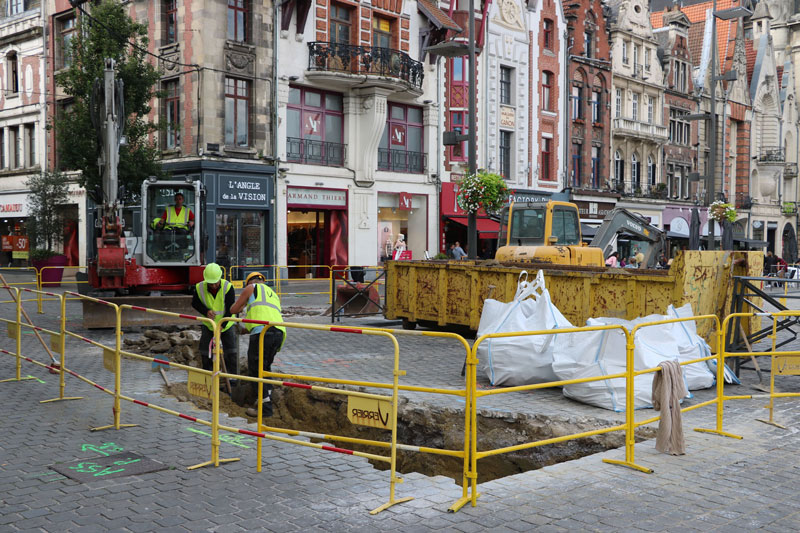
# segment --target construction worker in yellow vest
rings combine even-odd
[[[246,319],[273,322],[282,322],[280,297],[266,284],[266,279],[260,272],[253,272],[247,276],[244,288],[231,309],[231,313],[237,313],[246,308]],[[263,370],[270,372],[275,356],[283,345],[286,335],[286,327],[258,324],[244,323],[250,337],[248,351],[248,372],[251,377],[259,377],[258,367],[259,355],[259,340],[261,331],[266,327],[263,343]],[[274,413],[271,398],[272,385],[265,383],[262,410],[262,415],[269,418]],[[246,410],[247,416],[257,416],[257,405]]]
[[[204,270],[204,279],[195,285],[193,293],[192,306],[201,316],[211,319],[218,323],[225,317],[235,316],[231,309],[235,302],[235,291],[231,283],[223,279],[221,267],[215,263],[209,263]],[[221,335],[222,351],[227,372],[233,374],[238,374],[239,370],[237,344],[238,340],[235,333],[234,322],[226,322],[222,327]],[[203,370],[213,370],[213,356],[214,350],[210,351],[212,341],[214,337],[213,329],[204,324],[201,329],[201,334],[199,348]]]
[[[159,228],[171,230],[178,230],[189,233],[193,229],[195,216],[191,209],[183,205],[184,201],[184,195],[180,192],[175,192],[174,199],[175,204],[166,208],[159,223]]]

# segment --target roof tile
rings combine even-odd
[[[752,40],[746,40],[745,43],[746,65],[747,71],[747,81],[748,85],[752,83],[752,77],[754,69],[756,59],[757,55],[757,51],[754,47],[754,44]]]

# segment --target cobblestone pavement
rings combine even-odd
[[[713,425],[713,409],[706,407],[684,415],[688,454],[678,457],[657,453],[651,440],[636,445],[636,462],[656,470],[650,475],[601,462],[602,458],[623,459],[623,448],[480,484],[478,506],[449,514],[446,509],[461,496],[461,488],[449,478],[410,473],[397,488],[397,497],[415,497],[374,516],[367,512],[389,500],[389,472],[375,470],[365,459],[274,441],[264,441],[264,472],[256,473],[255,439],[247,438],[221,444],[221,457],[241,457],[241,461],[190,471],[186,467],[209,460],[210,441],[206,427],[125,402],[122,406],[123,422],[139,425],[117,431],[90,432],[88,428],[112,422],[112,397],[68,376],[66,396],[83,396],[83,400],[38,403],[58,395],[58,377],[26,362],[22,373],[39,379],[0,384],[0,531],[374,531],[379,530],[420,531],[617,531],[800,530],[800,502],[794,478],[798,475],[800,399],[776,399],[775,419],[788,427],[781,429],[755,421],[766,416],[763,399],[726,402],[725,430],[745,437],[742,441],[693,432],[690,428]],[[386,382],[391,378],[391,344],[373,337],[293,329],[273,369],[280,372]],[[456,389],[463,386],[464,349],[454,341],[400,336],[402,383]],[[169,469],[153,473],[79,483],[52,471],[51,464],[96,458],[103,444],[107,443],[164,463]],[[489,411],[621,421],[622,415],[566,400],[558,390],[503,394],[481,399],[479,407]],[[208,420],[211,414],[161,394],[161,378],[146,363],[123,360],[123,390],[128,396]],[[101,350],[72,338],[67,343],[68,368],[112,388],[114,376],[103,369]],[[80,307],[69,304],[68,329],[112,346],[114,337],[108,332],[86,332],[80,329]],[[410,402],[463,408],[457,397],[405,392]],[[42,362],[47,357],[30,331],[23,335],[23,353]],[[37,315],[32,304],[25,304],[38,326],[55,328],[54,306],[45,304],[47,314]],[[754,372],[743,371],[744,386],[726,386],[726,394],[753,394]],[[400,327],[397,323],[374,318],[343,319],[343,325]],[[14,376],[15,358],[0,353],[0,380]],[[782,392],[798,391],[797,377],[780,377],[776,383]],[[254,430],[244,419],[222,416],[221,423]],[[329,323],[329,317],[291,317],[305,323]],[[713,397],[712,390],[699,392],[686,405]],[[172,380],[185,379],[185,373],[174,370],[168,374]],[[7,306],[0,305],[0,318],[13,317]],[[13,350],[13,342],[4,336],[0,348]],[[653,416],[652,410],[642,410],[637,417]]]

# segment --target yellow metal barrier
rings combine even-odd
[[[37,282],[37,287],[40,292],[56,286],[61,286],[62,283],[77,284],[88,284],[88,281],[73,281],[65,282],[62,275],[61,281],[57,282],[44,282],[43,279],[45,270],[58,270],[75,269],[76,271],[81,270],[86,270],[87,266],[46,266],[36,270]],[[38,313],[42,314],[42,304],[44,299],[45,299],[43,294],[39,293],[37,297],[38,307]]]
[[[325,281],[330,281],[331,277],[331,266],[327,265],[235,265],[230,267],[229,280],[233,281],[235,271],[245,269],[249,270],[268,269],[274,269],[277,274],[273,277],[267,277],[265,281],[273,283],[275,291],[279,296],[288,296],[286,295],[298,296],[328,294],[328,291],[285,292],[282,287],[283,282],[290,283],[305,283]],[[327,277],[297,278],[284,277],[280,275],[281,269],[305,269],[309,270],[320,269],[327,270]]]
[[[38,271],[33,267],[2,267],[0,270],[0,282],[2,287],[31,286],[38,288]],[[33,281],[15,282],[8,282],[3,275],[8,271],[26,271],[32,272],[33,276]],[[15,303],[15,300],[5,300],[0,302],[0,304]]]
[[[723,322],[723,331],[727,337],[729,328],[736,323],[734,319],[762,317],[771,318],[772,322],[772,333],[766,337],[771,340],[771,350],[765,351],[731,352],[725,351],[723,357],[762,357],[769,356],[771,361],[770,384],[770,393],[733,396],[723,396],[723,400],[753,399],[768,398],[769,403],[764,407],[770,411],[768,420],[758,419],[760,421],[784,429],[786,427],[774,421],[774,398],[781,398],[800,397],[800,393],[780,393],[775,391],[775,375],[800,375],[800,351],[794,350],[778,351],[777,346],[777,318],[800,317],[800,311],[783,311],[771,313],[767,312],[761,313],[738,313],[727,316]]]

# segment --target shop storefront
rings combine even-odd
[[[451,244],[459,242],[464,250],[468,252],[467,223],[468,214],[458,206],[456,199],[458,192],[458,184],[451,182],[442,183],[441,202],[441,213],[440,252],[447,253]],[[489,218],[484,211],[479,211],[477,215],[477,228],[479,241],[477,251],[478,258],[492,258],[496,249],[500,223]]]
[[[27,265],[30,246],[25,225],[25,221],[28,214],[27,199],[26,193],[0,195],[0,233],[2,240],[2,249],[0,253],[0,266],[23,266]]]
[[[395,258],[395,250],[409,252],[402,255],[402,259],[423,259],[425,251],[428,250],[428,196],[423,194],[412,194],[404,192],[396,193],[388,193],[378,192],[378,217],[377,250],[376,258],[381,264],[384,260]],[[403,244],[399,244],[401,234]]]
[[[171,171],[173,179],[201,179],[206,189],[206,206],[204,215],[208,242],[205,258],[206,262],[214,261],[232,271],[234,279],[242,279],[250,272],[256,270],[266,270],[261,266],[273,263],[274,195],[273,167],[268,165],[209,161],[165,163],[165,170]],[[264,274],[272,275],[267,269]]]
[[[348,191],[344,189],[335,189],[311,187],[291,187],[287,187],[287,225],[286,229],[287,249],[287,263],[289,267],[289,277],[295,278],[314,277],[327,277],[327,269],[313,267],[317,265],[348,265]]]

